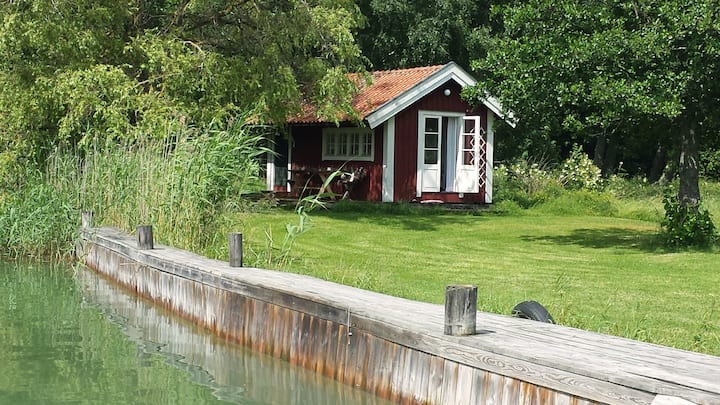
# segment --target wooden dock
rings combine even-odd
[[[136,238],[111,228],[83,228],[79,256],[84,263],[127,288],[204,326],[227,339],[288,361],[402,404],[720,404],[720,358],[561,326],[479,312],[476,319],[477,335],[459,337],[444,335],[444,306],[406,300],[300,275],[245,267],[237,268],[181,250],[157,245],[152,250],[138,250]]]

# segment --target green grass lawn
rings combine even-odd
[[[508,314],[515,304],[530,299],[540,301],[561,324],[720,356],[720,258],[716,252],[665,252],[656,243],[658,223],[609,217],[559,216],[529,211],[519,215],[503,216],[484,213],[477,215],[422,209],[379,210],[375,209],[313,211],[310,229],[296,239],[286,270],[420,301],[443,303],[445,285],[458,283],[478,285],[479,310]],[[290,210],[277,209],[258,213],[242,214],[233,221],[245,234],[246,245],[256,254],[265,254],[266,232],[271,232],[276,242],[283,237],[286,224],[297,222],[297,216]]]

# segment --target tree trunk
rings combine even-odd
[[[682,207],[697,212],[700,198],[699,181],[699,148],[697,138],[696,128],[697,122],[694,115],[688,113],[683,116],[680,126],[680,139],[681,143],[679,165],[679,191],[678,195],[679,201]]]
[[[597,138],[594,150],[593,162],[597,167],[601,169],[602,175],[607,177],[616,173],[617,148],[616,144],[612,141],[611,137],[614,133],[614,129],[609,131],[603,127],[603,132],[597,136]]]
[[[604,129],[603,132],[597,136],[594,152],[593,162],[597,168],[604,168],[604,160],[606,149],[607,141],[606,132]]]
[[[652,164],[649,172],[648,177],[649,182],[654,183],[660,179],[665,169],[667,160],[666,156],[667,154],[664,145],[658,144]]]
[[[617,173],[620,168],[617,161],[618,152],[618,148],[617,143],[610,139],[608,142],[609,144],[606,149],[606,153],[604,165],[601,167],[602,171],[606,176],[610,176]]]

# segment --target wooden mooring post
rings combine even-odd
[[[242,233],[230,233],[229,236],[229,263],[230,267],[243,267],[243,237]]]
[[[444,334],[454,336],[459,336],[472,335],[476,333],[477,299],[477,287],[470,285],[451,285],[446,287],[445,302],[445,311]]]
[[[91,211],[83,211],[81,214],[81,224],[82,228],[92,228],[94,224],[93,223],[93,212]]]
[[[154,245],[152,225],[141,225],[137,227],[137,236],[138,248],[142,250],[146,250],[153,249]]]

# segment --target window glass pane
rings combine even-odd
[[[337,150],[337,156],[347,156],[348,152],[347,143],[347,137],[342,134],[337,134],[338,139]]]
[[[474,133],[475,131],[475,121],[473,120],[464,120],[464,132],[467,133]]]
[[[425,148],[438,148],[438,138],[439,140],[438,134],[426,134],[425,137]]]
[[[357,156],[359,155],[360,145],[360,137],[358,133],[354,133],[350,134],[350,153],[348,153],[352,156]]]
[[[356,158],[367,159],[372,156],[374,144],[374,134],[370,131],[358,128],[341,128],[337,129],[328,129],[323,132],[323,154],[326,159],[351,159]]]
[[[470,151],[464,151],[463,154],[463,165],[467,165],[471,166],[474,165],[474,153]]]
[[[334,138],[333,134],[326,134],[325,137],[325,154],[329,155],[333,155],[335,151],[334,142]]]
[[[425,118],[425,132],[435,132],[435,133],[439,132],[439,119],[437,118]]]
[[[363,156],[366,157],[370,157],[372,154],[372,134],[365,134],[364,137],[364,141]]]
[[[427,164],[437,164],[438,162],[438,151],[436,150],[426,150],[424,153],[424,163]]]
[[[464,149],[474,149],[474,135],[465,135],[464,138]]]

